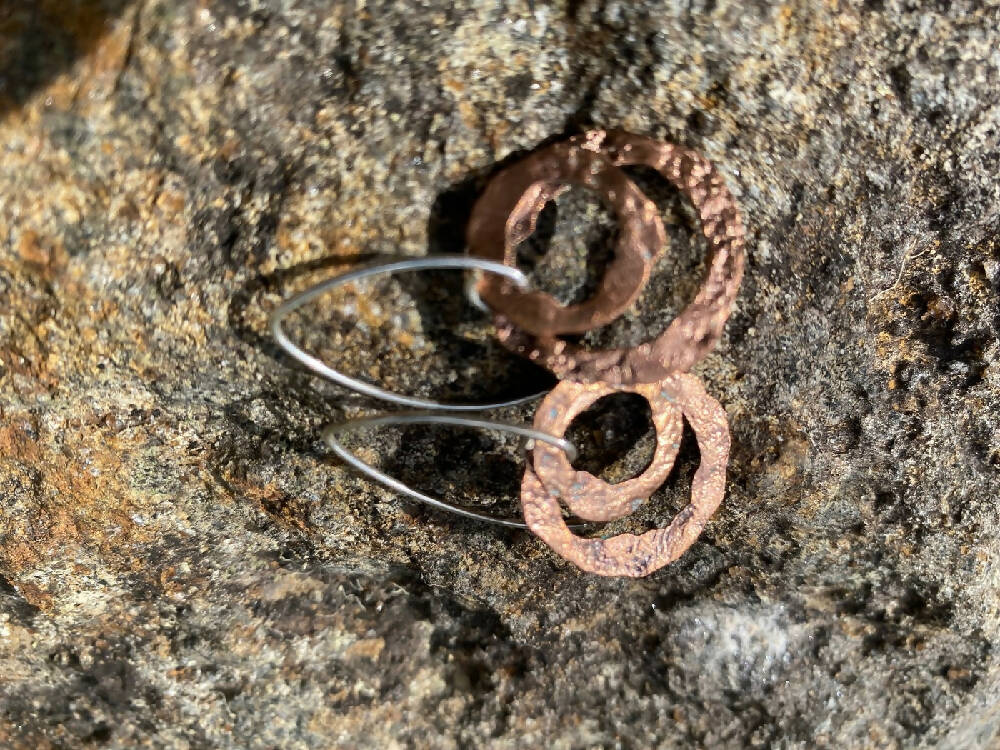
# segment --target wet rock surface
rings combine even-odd
[[[601,2],[485,4],[230,0],[64,3],[49,1],[0,10],[0,663],[0,744],[6,747],[326,748],[331,747],[992,747],[1000,730],[1000,615],[997,519],[1000,285],[1000,106],[996,91],[1000,10],[988,4],[788,4]],[[490,171],[542,143],[592,125],[620,127],[696,147],[719,165],[746,214],[748,271],[723,343],[696,371],[728,411],[734,439],[727,498],[705,533],[681,561],[641,581],[582,575],[529,535],[441,516],[364,481],[333,460],[318,438],[323,424],[377,407],[297,369],[270,343],[265,320],[282,298],[367,257],[460,251],[467,212]],[[508,355],[492,339],[488,321],[464,304],[460,273],[390,278],[329,294],[290,323],[295,336],[354,374],[409,392],[457,400],[528,392],[548,385],[548,375]],[[411,428],[357,437],[355,450],[426,490],[513,512],[521,462],[516,443],[495,434]],[[571,301],[599,275],[616,228],[594,195],[571,190],[547,213],[521,261],[538,285]],[[703,252],[689,207],[653,175],[634,174],[662,209],[671,244],[635,309],[585,340],[597,347],[635,343],[660,331],[697,289]],[[569,434],[585,449],[578,465],[616,482],[641,471],[653,448],[645,406],[623,396],[581,417]],[[684,503],[698,452],[689,434],[669,483],[618,529],[660,526]],[[530,405],[502,415],[530,421]]]

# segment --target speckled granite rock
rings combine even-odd
[[[8,2],[0,14],[0,738],[2,747],[324,748],[995,747],[1000,729],[1000,539],[997,519],[1000,289],[1000,121],[998,5],[819,4],[598,2],[473,4],[310,0],[146,0],[134,3]],[[642,581],[605,580],[577,572],[529,535],[482,527],[417,507],[354,476],[330,458],[317,437],[322,424],[373,406],[291,366],[267,339],[266,315],[285,296],[370,254],[460,251],[463,222],[483,180],[499,162],[594,123],[682,141],[716,161],[744,208],[750,235],[747,276],[724,342],[697,370],[730,414],[734,443],[727,500],[701,539],[680,562]],[[528,391],[547,377],[499,350],[485,321],[462,305],[459,275],[444,273],[375,283],[322,300],[292,325],[297,335],[355,372],[412,392],[455,398]],[[358,451],[427,489],[510,509],[521,469],[515,444],[490,434],[415,430],[357,439]],[[526,263],[538,284],[572,299],[598,271],[614,226],[592,195],[571,192],[548,215]],[[663,208],[672,244],[635,311],[589,339],[595,346],[636,341],[661,328],[695,288],[702,262],[687,206],[647,173],[636,176]],[[651,450],[643,405],[624,399],[582,419],[574,430],[586,467],[618,480],[638,471]],[[689,438],[674,476],[630,525],[661,524],[682,502],[698,456]],[[530,406],[506,416],[530,420]]]

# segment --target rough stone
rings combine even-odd
[[[994,3],[771,3],[575,0],[566,4],[264,0],[11,1],[0,12],[0,746],[9,747],[318,748],[995,747],[1000,733],[1000,540],[995,489],[1000,478],[1000,269],[1000,6]],[[441,516],[366,482],[331,459],[318,437],[323,424],[378,407],[294,368],[267,337],[266,316],[285,296],[371,255],[461,252],[464,219],[490,171],[532,148],[592,125],[615,126],[684,143],[717,163],[744,209],[749,238],[747,275],[724,341],[696,371],[729,412],[734,440],[727,499],[697,544],[677,563],[644,580],[601,579],[578,572],[529,535]],[[409,392],[455,399],[531,391],[549,380],[493,343],[488,322],[464,304],[460,274],[444,272],[377,282],[323,298],[291,324],[295,335],[351,372]],[[512,511],[522,463],[515,443],[497,435],[415,428],[357,439],[359,452],[425,489]],[[568,300],[584,294],[606,258],[614,226],[594,196],[574,190],[549,211],[522,261],[537,284]],[[634,311],[586,339],[595,346],[635,342],[662,329],[698,286],[702,252],[688,207],[652,174],[634,173],[663,210],[671,245]],[[632,399],[603,402],[569,431],[585,450],[580,465],[618,481],[637,473],[651,453],[648,413]],[[661,524],[683,503],[698,452],[688,436],[674,476],[623,528]],[[530,405],[503,416],[530,421]]]

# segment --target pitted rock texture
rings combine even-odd
[[[1000,296],[1000,5],[987,3],[770,3],[577,0],[565,4],[299,0],[13,1],[0,11],[0,746],[15,748],[466,748],[835,748],[995,748],[1000,732],[1000,540],[995,492],[1000,476]],[[748,229],[748,271],[724,340],[695,371],[729,412],[733,441],[727,498],[699,541],[679,562],[643,580],[602,579],[579,572],[531,536],[442,516],[362,480],[332,459],[318,437],[323,424],[378,407],[295,368],[269,340],[266,317],[284,297],[368,257],[460,251],[467,213],[490,172],[541,144],[591,126],[618,127],[695,147],[718,165],[743,208]],[[412,393],[455,399],[526,393],[552,381],[496,344],[488,321],[463,302],[461,273],[386,278],[328,295],[290,322],[294,336],[354,374]],[[353,448],[427,491],[512,512],[522,464],[516,443],[491,433],[414,429],[358,436]],[[593,194],[571,190],[548,211],[520,259],[535,283],[568,301],[586,293],[606,261],[616,228]],[[697,289],[703,252],[689,207],[649,171],[631,172],[662,209],[671,243],[641,299],[625,317],[583,339],[594,346],[631,345],[659,332]],[[624,396],[583,415],[568,433],[584,450],[578,465],[617,482],[641,471],[653,448],[646,406]],[[671,480],[620,529],[659,526],[684,504],[698,452],[689,434]],[[501,415],[530,422],[531,405]]]

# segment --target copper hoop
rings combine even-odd
[[[599,383],[584,384],[563,380],[546,396],[537,409],[534,424],[539,432],[562,437],[574,418],[603,396],[621,392],[632,392],[644,396],[650,405],[657,438],[656,448],[649,466],[638,476],[617,484],[610,484],[588,472],[575,470],[564,453],[540,442],[534,449],[533,471],[545,489],[558,492],[559,499],[579,517],[591,521],[610,521],[632,513],[668,478],[678,451],[683,427],[681,412],[667,389],[658,383],[615,386]]]
[[[701,463],[693,479],[690,503],[677,514],[667,528],[652,530],[640,535],[622,534],[606,539],[589,539],[576,536],[566,525],[561,516],[559,501],[567,487],[548,488],[544,486],[530,466],[526,469],[522,483],[521,500],[524,517],[530,529],[559,554],[583,570],[605,576],[643,577],[674,561],[691,546],[723,499],[730,440],[726,413],[717,400],[708,395],[698,378],[687,374],[675,374],[664,379],[659,385],[668,396],[673,398],[695,432],[701,453]]]
[[[534,231],[538,217],[545,205],[572,184],[596,190],[622,224],[614,258],[608,266],[595,294],[579,304],[564,306],[546,292],[521,290],[494,275],[484,276],[477,284],[477,292],[482,300],[505,319],[530,335],[549,336],[583,332],[613,321],[636,300],[649,277],[655,258],[665,246],[666,236],[656,207],[622,171],[613,166],[606,156],[588,147],[589,141],[574,138],[545,148],[508,167],[493,178],[475,205],[468,225],[467,240],[470,254],[516,267],[516,248]]]

